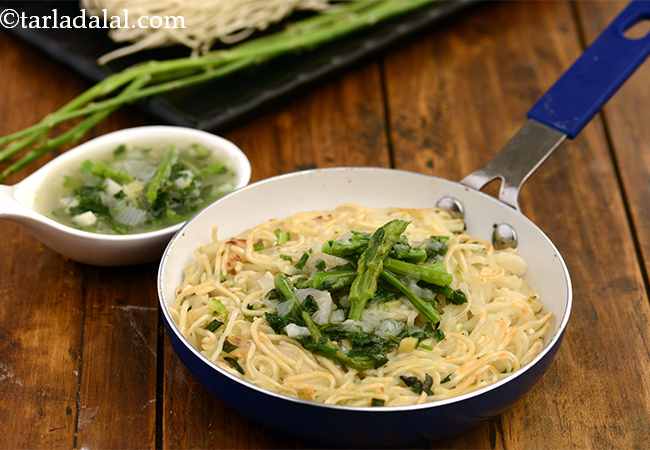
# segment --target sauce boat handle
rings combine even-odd
[[[0,218],[12,217],[16,216],[16,211],[18,208],[18,204],[13,196],[13,186],[0,185]]]

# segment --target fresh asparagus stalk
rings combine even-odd
[[[178,159],[178,152],[173,146],[164,154],[161,161],[156,170],[156,171],[146,187],[145,194],[147,201],[150,205],[154,204],[158,196],[158,193],[162,186],[169,178],[172,172],[172,168]]]
[[[381,274],[382,278],[391,285],[403,294],[424,317],[435,326],[440,321],[440,317],[432,304],[423,300],[399,280],[399,278],[388,270],[384,270]]]
[[[105,79],[35,125],[0,138],[0,151],[0,162],[7,160],[32,145],[38,145],[39,140],[48,136],[55,126],[73,119],[84,118],[73,130],[63,133],[31,151],[28,155],[0,173],[0,181],[8,175],[26,166],[41,156],[79,139],[118,107],[144,98],[212,80],[284,54],[310,49],[373,25],[378,22],[412,11],[436,0],[356,0],[341,5],[317,16],[300,21],[277,33],[251,40],[227,50],[214,51],[200,58],[184,58],[167,61],[154,61],[137,65]],[[118,90],[138,80],[146,76],[147,82],[134,89],[124,88],[121,93],[115,95]]]
[[[113,112],[116,108],[109,108],[105,110],[97,112],[88,117],[71,129],[54,138],[49,140],[40,147],[33,149],[20,159],[8,167],[0,173],[0,181],[25,167],[42,156],[66,144],[74,143],[80,140],[87,132]],[[126,97],[137,90],[148,81],[149,77],[145,75],[137,78],[128,85],[121,94]],[[35,134],[32,138],[37,139],[41,134]]]
[[[384,262],[384,267],[388,270],[400,275],[408,276],[416,280],[420,280],[439,286],[448,286],[452,281],[452,275],[446,271],[444,265],[440,262],[429,264],[421,264],[417,265],[391,258],[386,258]]]
[[[361,371],[372,369],[376,367],[376,362],[371,357],[364,355],[359,355],[351,356],[342,351],[327,338],[323,336],[318,326],[307,312],[303,311],[302,316],[303,320],[310,332],[310,337],[301,340],[302,345],[308,350],[335,361],[345,366]]]
[[[396,259],[413,263],[421,263],[426,261],[427,257],[427,253],[425,249],[421,248],[416,248],[412,247],[407,243],[402,243],[398,242],[393,248],[390,255]]]
[[[356,271],[353,269],[337,269],[333,270],[313,273],[308,282],[311,288],[322,290],[337,290],[351,285],[356,276]]]
[[[398,240],[408,225],[408,222],[400,220],[393,220],[376,230],[371,237],[368,246],[359,259],[357,270],[357,274],[350,289],[349,299],[351,306],[348,317],[353,320],[360,320],[363,311],[368,300],[375,294],[377,286],[377,281],[383,269],[384,260],[394,245]]]
[[[324,243],[322,247],[322,253],[344,258],[352,256],[358,256],[366,249],[370,240],[370,235],[366,233],[355,232],[353,231],[350,238],[346,240],[330,240]]]
[[[82,164],[81,169],[99,178],[106,179],[111,179],[121,184],[125,184],[133,181],[133,178],[127,173],[123,171],[111,168],[108,164],[103,161],[97,161],[95,162],[87,160]]]
[[[349,239],[335,240],[326,241],[322,248],[323,253],[343,258],[356,258],[366,249],[371,236],[367,233],[353,232]],[[394,258],[414,263],[420,263],[426,261],[428,254],[426,248],[416,248],[412,247],[406,242],[397,242],[393,247],[390,253]]]

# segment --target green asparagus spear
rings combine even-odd
[[[436,293],[440,294],[446,298],[448,302],[456,305],[466,303],[467,301],[466,295],[459,289],[455,290],[448,286],[440,287],[442,286],[431,286],[432,290]]]
[[[430,3],[435,0],[359,0],[352,2],[345,2],[326,13],[303,19],[276,33],[259,37],[225,50],[217,50],[200,57],[193,57],[164,61],[151,61],[133,66],[106,78],[36,124],[25,129],[0,137],[0,163],[32,145],[37,145],[27,155],[0,173],[0,179],[23,168],[45,154],[79,139],[118,107],[151,96],[216,79],[246,68],[292,52],[302,51],[326,44],[349,34],[374,25],[379,22],[407,13]],[[57,125],[75,118],[85,118],[78,126],[49,140],[49,135]],[[128,91],[123,87],[140,79],[147,79],[146,83]],[[47,138],[45,146],[39,144]]]
[[[429,264],[421,264],[417,265],[391,258],[387,258],[384,262],[384,267],[389,270],[397,274],[407,276],[416,280],[420,280],[439,286],[448,286],[452,281],[452,275],[445,271],[444,265],[440,262]]]
[[[401,292],[426,319],[434,325],[436,325],[441,319],[432,304],[425,301],[420,298],[405,285],[401,282],[397,276],[385,269],[381,274],[382,278],[395,288]]]
[[[94,162],[86,159],[82,164],[80,169],[97,177],[105,179],[109,178],[119,183],[125,184],[134,180],[128,173],[111,168],[103,161],[98,161]]]
[[[178,157],[178,153],[174,148],[170,148],[164,155],[152,178],[147,185],[146,190],[146,198],[150,205],[154,204],[158,196],[158,193],[165,181],[167,181],[171,175],[172,167],[176,162]]]
[[[356,276],[356,271],[353,269],[335,269],[333,270],[320,272],[316,272],[310,277],[309,282],[310,287],[321,290],[337,290],[351,285]]]
[[[343,258],[347,258],[359,256],[367,247],[370,238],[370,234],[353,231],[350,239],[327,241],[322,248],[323,253]],[[428,254],[426,248],[416,248],[409,245],[404,236],[402,239],[394,245],[390,253],[391,256],[398,259],[414,263],[421,263],[427,260]]]
[[[66,144],[72,144],[80,140],[85,134],[85,133],[103,120],[115,110],[115,106],[94,113],[83,120],[75,126],[55,137],[48,140],[43,144],[38,147],[34,148],[17,161],[10,165],[0,173],[0,181],[27,166],[38,159],[42,156]],[[36,132],[26,138],[20,140],[10,146],[3,151],[0,151],[0,161],[5,160],[32,143],[38,140],[46,130],[42,132]],[[148,82],[150,78],[148,74],[134,79],[116,98],[125,98],[131,95]],[[63,110],[74,108],[85,96],[84,94],[61,109]]]
[[[375,293],[377,286],[377,281],[383,269],[384,260],[394,245],[398,240],[408,225],[408,222],[401,220],[393,220],[376,230],[371,237],[367,248],[362,254],[359,259],[357,270],[357,274],[351,286],[349,297],[351,307],[348,317],[353,320],[360,320],[363,311],[367,302]]]
[[[345,366],[353,368],[360,371],[368,370],[377,367],[377,363],[371,356],[361,355],[350,356],[341,350],[328,339],[323,336],[319,328],[308,313],[303,310],[302,317],[304,322],[307,326],[310,332],[310,337],[302,339],[301,342],[304,348],[332,360],[336,361]]]
[[[332,240],[328,241],[323,245],[322,250],[323,253],[343,258],[347,257],[360,255],[367,247],[370,240],[370,234],[352,231],[352,235],[349,239],[341,240]]]
[[[412,247],[406,242],[397,242],[394,246],[390,254],[394,258],[399,260],[406,261],[412,263],[421,263],[426,261],[427,257],[427,253],[425,249]]]

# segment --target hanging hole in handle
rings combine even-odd
[[[498,177],[488,182],[480,190],[485,193],[498,199],[499,193],[504,180]]]
[[[632,40],[641,40],[650,37],[650,17],[642,17],[637,21],[633,23],[625,29],[624,34],[625,38]]]

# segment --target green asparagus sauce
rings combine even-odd
[[[74,172],[63,177],[58,183],[62,183],[62,193],[46,213],[61,223],[87,231],[108,234],[129,234],[157,230],[184,221],[215,200],[234,189],[234,173],[225,163],[219,160],[206,148],[196,143],[180,148],[170,146],[155,148],[144,148],[119,146],[105,159],[84,161]]]

